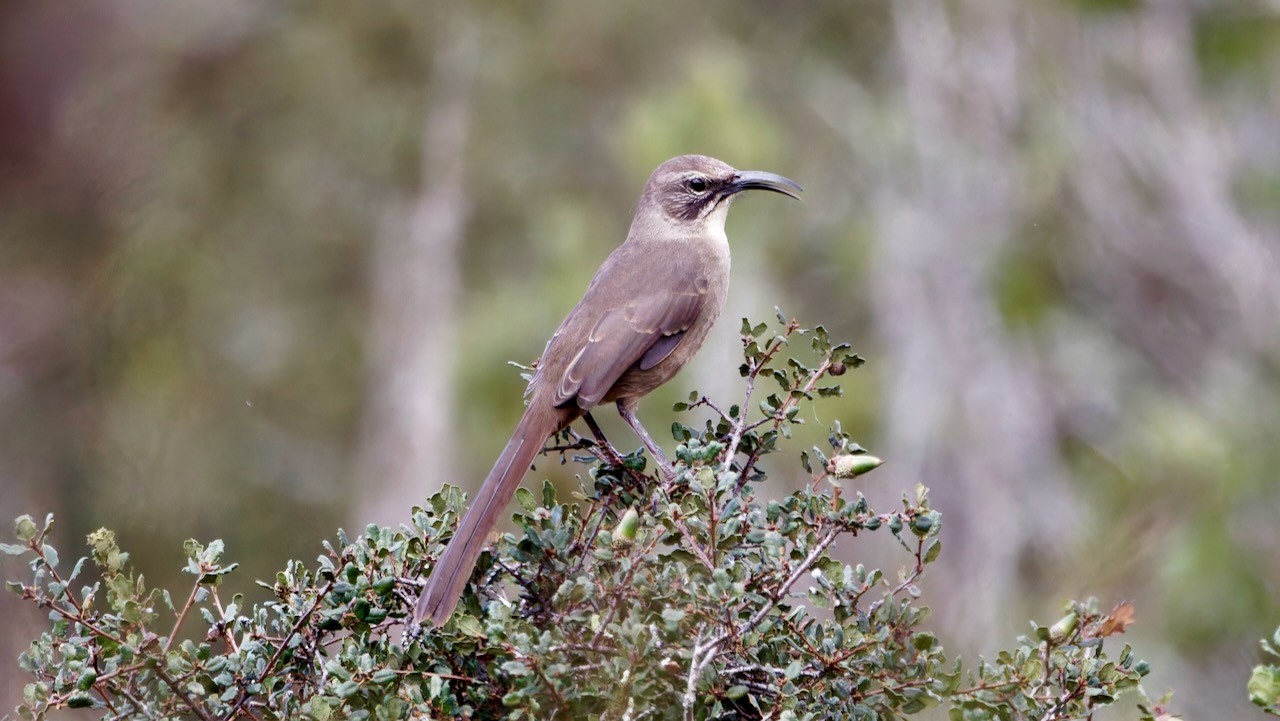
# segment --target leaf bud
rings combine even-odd
[[[936,512],[918,514],[911,519],[911,528],[914,534],[921,538],[928,536],[930,532],[935,526]]]

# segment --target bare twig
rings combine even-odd
[[[187,613],[194,604],[197,595],[201,585],[198,578],[193,585],[192,590],[178,615],[172,630],[164,645],[162,655],[167,655],[184,622]]]
[[[179,697],[185,702],[190,712],[198,717],[203,721],[214,721],[214,717],[210,715],[204,707],[196,702],[184,688],[177,682],[160,666],[156,666],[154,671],[159,678]]]

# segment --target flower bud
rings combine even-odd
[[[867,454],[842,454],[831,457],[827,465],[827,473],[836,478],[852,478],[866,473],[884,464],[880,458]]]
[[[635,508],[629,508],[624,514],[616,526],[613,533],[613,544],[615,547],[620,546],[629,546],[635,542],[639,527],[639,515]]]
[[[1051,626],[1049,630],[1049,639],[1054,644],[1060,644],[1067,640],[1076,630],[1078,623],[1078,617],[1076,613],[1072,612],[1063,617]]]

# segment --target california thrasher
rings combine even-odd
[[[641,194],[627,238],[601,265],[583,297],[548,341],[527,389],[528,406],[512,436],[471,503],[451,541],[433,569],[414,612],[415,626],[430,618],[436,626],[443,625],[454,610],[485,541],[525,473],[547,439],[602,402],[615,402],[622,418],[633,428],[660,466],[671,472],[664,455],[632,413],[639,399],[674,376],[698,350],[725,304],[730,270],[730,251],[724,227],[728,209],[736,194],[749,189],[772,190],[795,198],[802,187],[787,178],[761,171],[739,171],[716,159],[688,154],[664,162],[653,172]]]

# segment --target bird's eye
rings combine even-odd
[[[695,193],[702,193],[707,189],[708,185],[706,180],[700,177],[696,177],[688,180],[688,188]]]

